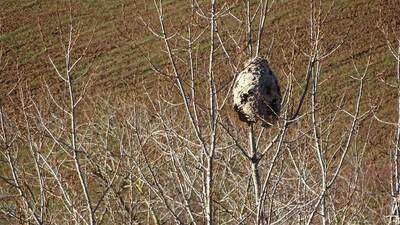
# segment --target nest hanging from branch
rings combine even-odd
[[[233,93],[234,109],[238,114],[240,120],[250,125],[259,121],[261,121],[262,126],[267,127],[272,125],[278,118],[280,112],[281,102],[281,97],[280,88],[277,79],[269,67],[266,59],[259,57],[255,57],[257,58],[251,59],[247,62],[244,69],[238,76],[235,82]]]

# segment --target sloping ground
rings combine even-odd
[[[49,79],[55,75],[49,62],[49,56],[55,61],[57,65],[62,67],[64,62],[62,56],[63,50],[60,43],[60,37],[65,44],[68,33],[69,14],[72,14],[75,32],[79,33],[79,38],[74,49],[76,53],[75,59],[88,47],[86,65],[79,72],[85,73],[90,66],[93,81],[95,86],[100,87],[102,91],[107,90],[117,91],[131,89],[135,89],[134,85],[140,85],[137,79],[141,79],[148,73],[149,69],[147,62],[141,56],[141,52],[134,46],[143,45],[156,39],[150,36],[142,36],[143,28],[133,19],[138,11],[136,7],[143,7],[144,3],[135,5],[129,1],[81,1],[73,2],[71,8],[64,1],[54,1],[50,2],[36,1],[28,2],[2,1],[1,6],[5,10],[1,11],[2,25],[0,42],[6,53],[5,59],[9,61],[0,81],[2,90],[6,90],[20,79],[28,82],[28,86],[35,88],[40,86],[44,79]],[[145,47],[151,53],[149,57],[154,59],[160,53],[160,49],[155,50]],[[183,2],[172,5],[178,11]]]
[[[37,87],[43,78],[48,79],[53,76],[52,69],[47,56],[55,57],[60,65],[64,62],[61,56],[62,50],[60,46],[60,27],[63,37],[67,37],[70,10],[80,36],[76,47],[78,53],[82,51],[90,39],[92,40],[88,49],[87,63],[93,71],[94,84],[100,88],[95,90],[126,91],[150,75],[149,67],[142,54],[148,54],[150,58],[157,60],[158,56],[162,54],[160,46],[155,37],[145,30],[143,26],[139,25],[137,15],[155,14],[153,3],[142,1],[135,4],[130,1],[73,1],[71,9],[65,1],[13,1],[5,0],[0,3],[3,10],[0,13],[2,26],[1,30],[0,43],[5,50],[8,64],[0,79],[1,89],[5,90],[19,79],[28,80],[28,86]],[[327,22],[325,35],[327,43],[333,47],[349,31],[342,48],[327,61],[326,73],[331,79],[329,83],[339,83],[348,73],[353,73],[351,59],[365,59],[368,55],[372,56],[374,72],[385,72],[390,76],[390,70],[386,69],[392,62],[387,50],[385,41],[377,25],[380,20],[388,24],[399,12],[396,1],[381,3],[375,1],[359,0],[357,1],[341,1],[337,2]],[[275,38],[273,51],[269,54],[275,67],[280,68],[284,65],[281,48],[291,42],[291,36],[297,41],[299,46],[307,46],[309,3],[304,1],[284,1],[277,3],[271,14],[267,19],[266,41],[265,45],[269,44],[272,36]],[[183,16],[188,14],[189,5],[182,1],[164,1],[166,15],[173,14],[173,20],[179,24],[179,15]],[[304,70],[304,66],[300,60],[297,68]],[[327,88],[335,86],[329,84]]]

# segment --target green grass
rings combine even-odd
[[[39,50],[41,49],[30,52],[25,55],[23,59],[21,59],[21,63],[22,65],[33,61],[34,60],[39,56],[43,54],[45,51],[45,49],[43,49]]]
[[[33,28],[31,25],[24,25],[11,32],[4,34],[0,36],[0,42],[5,42],[6,44],[15,43],[19,41],[23,40],[29,37],[29,35]]]

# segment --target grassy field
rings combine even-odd
[[[58,81],[49,57],[61,68],[64,62],[62,45],[68,36],[68,26],[71,21],[78,36],[77,42],[74,46],[75,58],[84,53],[85,57],[76,69],[75,76],[82,80],[90,82],[88,96],[101,98],[111,102],[115,99],[128,101],[149,106],[145,92],[151,96],[160,92],[170,97],[170,105],[179,105],[179,94],[172,83],[172,70],[165,52],[163,41],[153,35],[141,21],[138,16],[143,16],[150,26],[158,28],[158,21],[153,1],[105,0],[58,1],[1,0],[0,9],[0,49],[3,53],[0,69],[0,98],[6,95],[7,91],[17,84],[40,101],[48,92],[43,89],[45,82],[51,86],[60,98],[65,95],[62,84]],[[363,69],[369,58],[371,63],[367,75],[361,109],[377,107],[376,114],[387,121],[395,121],[397,117],[397,91],[380,81],[395,82],[395,60],[388,50],[387,42],[395,44],[393,33],[399,35],[400,25],[400,3],[395,0],[390,1],[356,0],[337,0],[323,25],[323,51],[328,51],[341,44],[339,49],[329,57],[321,62],[323,74],[320,85],[321,112],[327,113],[336,108],[338,99],[343,98],[345,103],[355,103],[358,83],[349,77],[356,74],[354,64]],[[283,74],[288,72],[288,64],[293,63],[293,72],[299,87],[303,85],[307,66],[307,57],[302,53],[310,51],[309,38],[309,17],[310,5],[308,1],[278,0],[267,16],[261,51],[261,55],[267,56],[271,66],[278,76],[283,87],[287,82]],[[389,150],[393,145],[394,128],[374,121],[371,129],[360,129],[361,136],[369,135],[370,139],[367,147],[360,188],[369,196],[362,205],[371,210],[371,215],[362,215],[368,225],[381,222],[380,215],[388,212],[391,176],[388,163],[390,159]],[[198,35],[209,26],[209,22],[195,18],[189,1],[169,0],[163,2],[167,30],[171,34],[177,34],[171,41],[174,53],[179,57],[185,58],[185,41],[179,35],[186,34],[189,24],[194,24],[193,34]],[[219,32],[234,63],[240,70],[248,56],[246,46],[246,30],[244,24],[243,4],[239,3],[231,10],[243,22],[239,22],[230,17],[223,17],[218,20]],[[221,46],[215,51],[216,57],[214,76],[218,87],[224,87],[230,84],[234,75],[227,63]],[[209,36],[206,32],[195,47],[195,55],[198,63],[199,73],[207,74]],[[18,91],[5,100],[5,108],[18,108]],[[96,108],[96,103],[88,103],[80,112],[81,118],[90,118],[92,108]],[[151,68],[146,57],[160,67],[168,75],[159,77]],[[199,91],[207,91],[207,76],[195,81]],[[221,109],[221,114],[232,118],[234,113],[230,103]],[[337,131],[331,134],[339,139],[341,135],[340,130],[350,125],[339,121],[337,125]],[[183,72],[185,78],[189,77],[189,71],[185,70],[186,61],[182,59],[177,65]],[[200,108],[206,108],[208,95],[199,96]],[[390,28],[393,32],[386,39],[382,31]],[[200,7],[207,8],[209,2],[201,1]],[[217,4],[220,8],[223,3],[234,3],[238,1],[231,0]],[[283,59],[293,53],[288,62]],[[7,168],[2,168],[5,175],[9,172]],[[149,115],[148,121],[152,121],[153,115]],[[252,5],[252,9],[256,8],[255,0]],[[233,44],[232,37],[239,43]],[[330,4],[326,2],[326,11]],[[183,130],[186,125],[178,128]],[[367,121],[362,127],[367,127]],[[186,87],[190,85],[187,80]]]
[[[48,56],[61,60],[59,33],[61,28],[64,35],[68,32],[69,13],[71,9],[74,22],[79,25],[80,36],[77,48],[83,50],[89,39],[93,38],[88,53],[91,68],[95,69],[94,82],[99,92],[111,91],[125,91],[139,83],[136,79],[142,80],[148,74],[149,66],[140,54],[149,54],[149,58],[159,59],[160,49],[159,41],[141,26],[136,16],[142,8],[146,8],[145,15],[154,12],[154,8],[151,3],[138,2],[134,4],[128,1],[74,1],[70,10],[64,1],[55,1],[51,3],[40,1],[2,1],[2,13],[1,44],[6,50],[9,63],[2,75],[1,82],[3,88],[13,84],[20,78],[29,82],[34,87],[40,83],[40,79],[52,77],[51,66],[48,61]],[[383,71],[392,64],[392,59],[387,51],[386,44],[378,27],[380,21],[388,24],[398,12],[393,2],[389,4],[376,1],[358,1],[338,1],[327,23],[325,34],[327,43],[334,43],[348,33],[341,51],[336,54],[327,63],[327,77],[332,77],[332,83],[338,83],[343,82],[345,76],[352,73],[351,58],[360,61],[368,56],[372,57],[374,73],[384,73],[390,75],[392,70]],[[293,31],[298,30],[295,39],[301,45],[305,45],[308,21],[307,14],[309,4],[305,2],[287,1],[279,1],[267,19],[266,41],[270,41],[274,36],[275,44],[269,56],[274,68],[282,68],[281,51],[282,46],[288,46]],[[183,1],[174,2],[170,1],[164,3],[166,6],[165,13],[174,15],[173,21],[180,21],[179,15],[183,18],[188,15],[188,5]],[[232,30],[228,23],[227,30]],[[327,89],[332,95],[334,91]],[[303,68],[299,62],[298,68]]]
[[[76,47],[77,55],[87,47],[86,59],[79,73],[90,74],[92,94],[131,95],[142,92],[144,87],[151,90],[154,86],[154,76],[144,55],[161,65],[165,64],[162,42],[151,34],[140,22],[137,15],[142,15],[157,26],[153,3],[142,1],[73,1],[71,7],[64,1],[45,2],[41,1],[6,1],[1,1],[2,13],[0,43],[6,53],[4,58],[8,62],[0,79],[0,91],[5,92],[19,80],[33,90],[39,89],[45,80],[51,80],[56,77],[48,59],[50,55],[59,66],[63,63],[60,33],[65,38],[68,31],[69,15],[71,14],[76,25],[75,29],[79,31],[79,39]],[[396,1],[369,1],[363,0],[351,1],[337,0],[324,28],[324,42],[329,44],[325,48],[333,48],[344,37],[344,42],[340,50],[323,62],[326,80],[323,84],[322,94],[330,98],[338,98],[344,93],[353,94],[353,87],[348,76],[354,74],[353,61],[361,67],[371,57],[371,64],[368,76],[368,95],[371,99],[384,105],[381,112],[383,116],[393,121],[396,107],[387,107],[395,97],[395,91],[378,81],[378,77],[389,81],[393,80],[395,68],[394,60],[389,52],[380,27],[391,26],[397,29],[399,25],[394,19],[399,12]],[[307,51],[308,41],[308,17],[309,3],[300,1],[278,1],[268,16],[264,44],[265,48],[260,52],[269,56],[273,69],[279,73],[284,69],[283,50],[295,40],[300,49]],[[173,30],[183,29],[190,13],[190,5],[182,1],[164,1],[165,12]],[[293,67],[299,80],[304,77],[305,63],[300,52]],[[233,33],[236,29],[234,24],[228,19],[223,22],[225,31]],[[240,65],[246,57],[242,50],[234,61]],[[265,50],[274,38],[274,47],[267,54]],[[208,45],[200,46],[200,51],[207,53]],[[217,76],[226,79],[230,75],[222,73]],[[245,47],[245,40],[241,40],[240,46]],[[241,29],[237,34],[243,34],[245,29]]]

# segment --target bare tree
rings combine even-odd
[[[378,27],[381,31],[384,36],[385,41],[388,49],[391,55],[394,59],[395,65],[395,72],[396,79],[394,83],[389,82],[384,79],[379,80],[387,86],[394,89],[397,95],[397,122],[390,122],[380,118],[375,114],[374,116],[380,123],[393,126],[396,130],[393,140],[394,146],[390,151],[391,159],[391,186],[391,211],[390,220],[388,220],[388,224],[398,224],[400,221],[400,204],[399,200],[400,188],[400,160],[399,156],[400,146],[400,37],[396,31],[394,27],[385,26],[381,20],[379,24],[378,22]]]
[[[178,3],[187,10],[181,15],[174,14],[174,5],[167,1],[155,0],[152,4],[135,2],[135,12],[129,12],[123,5],[121,13],[124,27],[120,35],[132,51],[138,52],[137,60],[147,63],[153,73],[146,73],[146,82],[135,85],[137,89],[124,96],[118,96],[113,92],[93,94],[89,91],[91,68],[89,47],[92,39],[81,45],[82,29],[70,19],[65,35],[60,22],[60,56],[56,55],[56,47],[47,60],[55,79],[44,79],[38,95],[30,92],[28,85],[21,82],[0,97],[0,146],[2,150],[0,164],[5,170],[1,172],[1,193],[0,210],[11,222],[33,224],[334,224],[363,223],[368,220],[363,202],[365,195],[361,181],[365,175],[365,153],[369,147],[373,111],[365,102],[366,89],[373,62],[369,56],[364,64],[352,57],[353,69],[349,75],[338,73],[352,92],[335,94],[327,93],[329,85],[330,64],[346,39],[346,31],[336,36],[335,43],[328,38],[329,19],[335,9],[335,2],[309,1],[307,26],[291,30],[283,37],[274,37],[269,19],[279,2],[269,0],[251,1],[191,1]],[[275,71],[269,86],[276,94],[260,107],[269,114],[262,118],[250,116],[239,110],[249,126],[238,121],[232,108],[231,96],[235,91],[235,81],[240,79],[243,62],[254,59],[268,59],[269,64],[258,69]],[[398,158],[393,147],[393,188],[392,217],[395,224],[398,211]],[[398,75],[400,50],[390,42],[389,48],[395,57]],[[5,51],[0,48],[0,74],[5,63]],[[136,36],[153,40],[150,44],[136,43]],[[375,114],[377,119],[398,129],[400,124],[382,120]],[[136,21],[143,29],[140,33],[128,26],[135,26]],[[278,38],[288,40],[284,45],[274,45]],[[245,96],[244,92],[239,94],[239,104]],[[265,126],[256,126],[258,119]],[[398,135],[392,139],[398,145]]]

